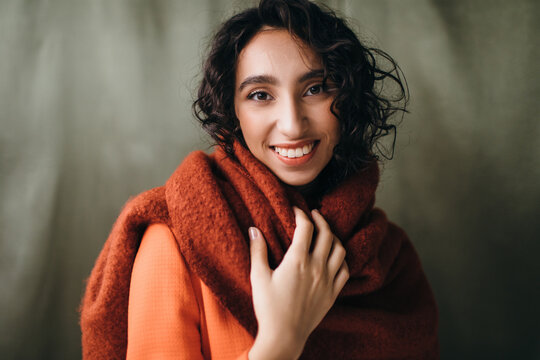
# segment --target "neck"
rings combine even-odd
[[[297,186],[292,186],[292,188],[299,192],[303,197],[306,201],[310,209],[319,208],[320,206],[320,199],[324,192],[321,188],[321,181],[318,177],[311,182],[303,185]]]

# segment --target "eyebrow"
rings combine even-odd
[[[253,84],[269,84],[274,85],[279,82],[277,78],[271,75],[266,75],[256,75],[247,77],[239,86],[239,91],[241,91],[247,86]],[[324,72],[322,69],[316,69],[308,72],[302,75],[298,80],[299,84],[300,83],[319,77],[323,77]]]
[[[245,79],[240,85],[239,87],[239,91],[241,91],[247,86],[253,84],[261,84],[263,83],[270,84],[274,85],[278,83],[278,81],[276,77],[269,75],[253,75],[255,76],[250,76]]]
[[[314,78],[323,77],[324,73],[323,69],[316,69],[306,73],[302,76],[301,75],[300,79],[297,81],[301,83],[312,79]]]

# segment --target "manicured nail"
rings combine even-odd
[[[250,227],[249,230],[249,236],[251,240],[253,240],[257,238],[258,234],[257,229],[254,227]]]

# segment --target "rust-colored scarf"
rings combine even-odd
[[[257,324],[253,310],[249,277],[250,266],[248,226],[257,226],[263,233],[268,245],[270,265],[275,267],[280,263],[291,241],[295,226],[292,204],[308,211],[306,200],[296,191],[284,185],[244,147],[235,143],[236,161],[230,158],[220,149],[209,156],[200,151],[190,154],[163,186],[144,193],[127,203],[115,224],[90,276],[81,307],[81,319],[83,354],[85,359],[113,359],[125,357],[127,342],[127,312],[131,269],[142,235],[149,224],[158,222],[165,223],[172,229],[188,266],[212,290],[219,300],[252,335],[256,336]],[[373,208],[375,191],[379,180],[378,166],[374,163],[365,170],[348,178],[341,184],[323,197],[320,203],[320,211],[347,250],[347,263],[350,269],[350,279],[332,308],[306,343],[302,359],[438,359],[437,312],[435,301],[413,246],[400,228],[389,222],[381,210]]]

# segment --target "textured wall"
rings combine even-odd
[[[34,1],[0,0],[0,285],[0,358],[79,358],[80,338],[76,311],[87,275],[121,206],[129,196],[164,182],[183,157],[193,149],[209,147],[191,116],[190,105],[201,58],[211,30],[222,19],[250,2],[196,1]],[[539,4],[533,0],[507,1],[337,0],[326,2],[348,17],[366,42],[382,47],[399,62],[407,77],[411,93],[411,111],[399,128],[396,157],[386,164],[377,202],[407,231],[416,246],[439,303],[442,359],[540,359],[538,238],[540,206],[540,140],[538,66]]]

